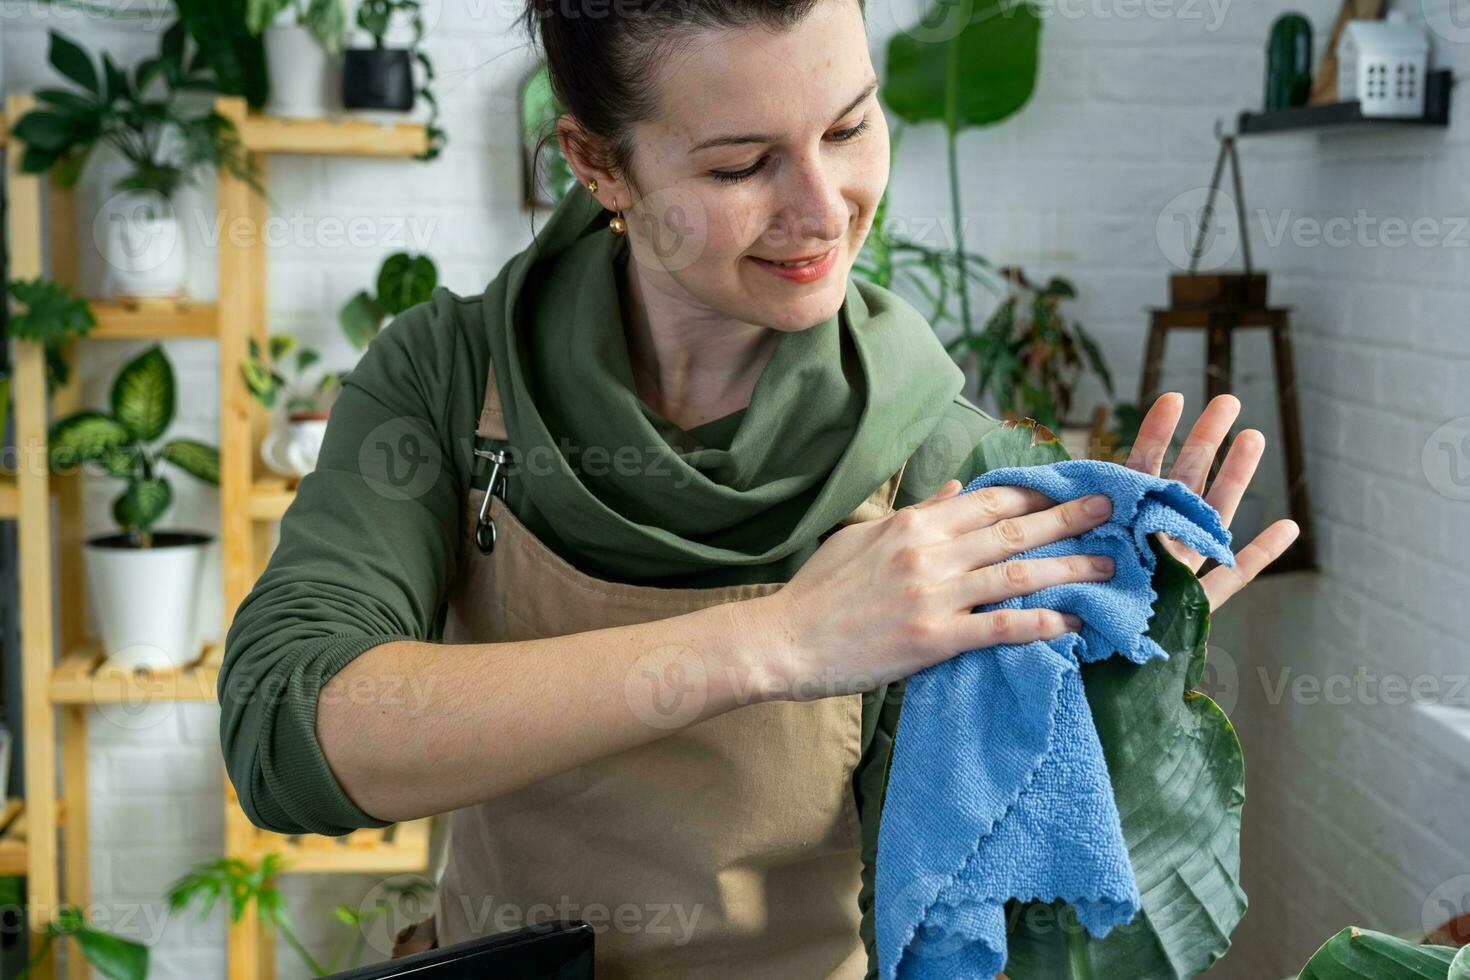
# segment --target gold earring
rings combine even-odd
[[[622,212],[614,206],[617,213],[609,222],[609,227],[612,232],[617,235],[622,235],[626,233],[626,221],[622,216]],[[595,178],[589,178],[586,184],[588,190],[595,193],[598,186],[597,182]]]

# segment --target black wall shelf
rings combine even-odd
[[[1411,118],[1391,118],[1364,116],[1359,101],[1353,101],[1278,109],[1264,112],[1241,112],[1236,130],[1240,136],[1261,135],[1279,132],[1328,129],[1333,128],[1402,126],[1445,127],[1449,126],[1450,91],[1453,85],[1453,70],[1439,69],[1426,74],[1425,111],[1422,116]]]

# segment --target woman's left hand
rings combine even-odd
[[[1240,402],[1234,395],[1224,394],[1212,399],[1191,429],[1184,445],[1166,478],[1179,480],[1200,495],[1217,510],[1227,528],[1265,450],[1265,437],[1258,429],[1246,429],[1234,440],[1207,494],[1203,490],[1212,462],[1240,411]],[[1200,579],[1213,611],[1252,580],[1296,539],[1300,530],[1296,522],[1284,518],[1270,525],[1245,547],[1236,550],[1237,567],[1217,566]],[[1179,392],[1169,392],[1159,397],[1144,418],[1126,466],[1159,477],[1161,465],[1183,411],[1184,399]],[[1205,558],[1196,551],[1162,531],[1155,535],[1173,556],[1197,573]]]

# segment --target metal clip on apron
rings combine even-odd
[[[519,927],[549,917],[583,918],[595,928],[598,980],[746,980],[751,977],[862,980],[868,961],[860,935],[861,832],[851,778],[861,756],[861,693],[812,700],[750,703],[692,725],[670,726],[658,737],[452,814],[449,850],[430,935],[442,946]],[[775,592],[785,583],[760,583],[711,588],[665,588],[604,580],[581,571],[541,542],[507,506],[491,517],[489,497],[503,493],[512,447],[476,452],[493,463],[486,489],[468,491],[458,572],[449,590],[443,640],[447,645],[517,642],[648,622]],[[492,364],[476,435],[503,442],[508,439]],[[902,468],[840,523],[877,519],[892,513]],[[650,679],[634,668],[609,696],[648,702]],[[670,692],[653,690],[652,725]]]
[[[491,471],[477,517],[475,536],[477,545],[483,554],[488,555],[493,551],[497,535],[497,531],[493,516],[489,514],[492,496],[498,496],[505,502],[505,489],[507,476],[504,468],[512,463],[512,452],[508,446],[503,450],[482,450],[477,448],[472,451],[478,457],[491,459],[492,463]]]

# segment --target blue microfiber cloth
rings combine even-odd
[[[977,980],[1002,971],[1008,956],[1003,904],[1008,900],[1068,901],[1089,933],[1098,938],[1135,917],[1141,903],[1103,755],[1081,681],[1079,665],[1118,654],[1137,664],[1168,654],[1146,634],[1157,596],[1150,583],[1156,562],[1148,536],[1161,530],[1225,566],[1236,566],[1228,532],[1215,509],[1184,484],[1099,460],[1068,460],[1045,465],[994,469],[968,483],[962,493],[1000,484],[1033,488],[1060,503],[1097,492],[1112,498],[1110,519],[1089,531],[1023,552],[1010,560],[1082,554],[1110,555],[1116,566],[1111,580],[1063,583],[973,610],[1044,607],[1074,613],[1084,621],[1081,629],[1049,640],[966,651],[909,676],[894,747],[879,830],[875,880],[875,924],[880,980]]]

